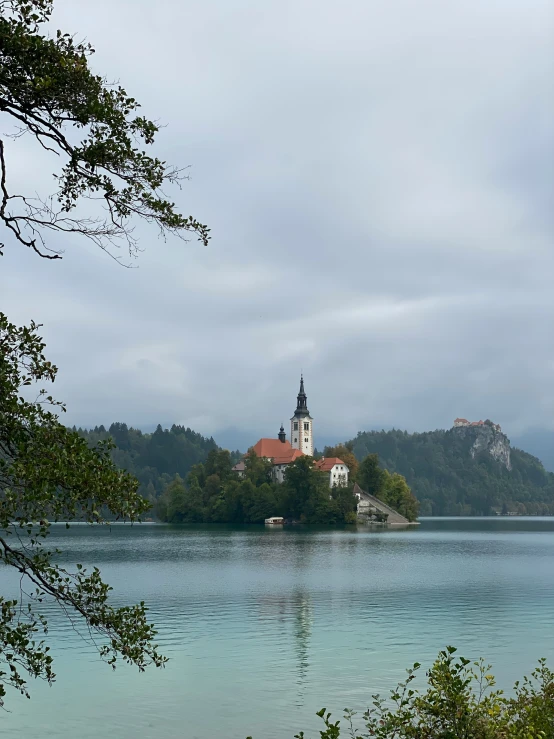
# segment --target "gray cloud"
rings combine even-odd
[[[52,359],[60,366],[57,395],[68,402],[67,421],[88,425],[120,420],[139,426],[179,421],[211,435],[233,426],[252,436],[271,434],[292,414],[300,368],[305,372],[310,408],[322,438],[346,437],[364,428],[393,425],[415,429],[445,427],[457,415],[498,420],[511,434],[536,426],[554,427],[553,257],[554,119],[552,45],[554,14],[550,2],[477,2],[324,0],[176,2],[57,0],[57,24],[87,36],[98,50],[93,60],[97,71],[118,80],[143,103],[145,114],[169,124],[160,132],[158,152],[173,163],[191,165],[192,180],[174,195],[184,210],[213,226],[211,246],[160,241],[144,225],[137,228],[145,251],[134,270],[123,270],[88,244],[68,243],[64,263],[47,264],[15,247],[6,250],[0,276],[3,308],[17,322],[41,319]],[[21,140],[13,148],[17,178],[47,189],[51,160],[37,160],[29,144]]]

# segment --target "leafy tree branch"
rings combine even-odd
[[[76,432],[68,429],[59,422],[57,414],[66,410],[42,389],[32,402],[24,397],[37,382],[54,380],[58,369],[43,356],[44,345],[37,332],[40,326],[16,327],[0,312],[0,560],[21,575],[21,600],[0,598],[0,705],[8,685],[28,696],[27,676],[53,681],[55,677],[48,648],[38,634],[48,635],[48,623],[39,610],[46,599],[53,600],[63,609],[73,625],[82,623],[102,657],[114,668],[119,657],[143,670],[150,663],[161,667],[165,661],[154,642],[156,632],[148,620],[145,603],[115,608],[109,602],[111,588],[103,582],[98,568],[88,571],[78,564],[74,572],[60,566],[45,545],[52,522],[78,520],[90,523],[104,523],[106,511],[115,520],[138,521],[150,506],[137,492],[138,482],[127,473],[116,469],[110,458],[111,442],[105,442],[92,447]]]
[[[62,254],[47,244],[45,236],[50,232],[83,235],[120,262],[122,258],[112,250],[125,244],[130,257],[137,255],[138,245],[133,233],[133,221],[137,217],[158,226],[161,234],[172,233],[182,238],[187,234],[195,234],[204,244],[208,243],[210,229],[192,216],[182,216],[163,190],[166,185],[179,185],[185,177],[184,171],[146,153],[143,147],[153,144],[159,126],[138,113],[140,104],[120,86],[107,84],[107,80],[91,72],[89,60],[94,51],[90,44],[78,42],[70,34],[58,31],[52,39],[44,28],[52,14],[53,0],[0,0],[0,109],[16,126],[10,137],[31,136],[41,148],[58,156],[61,164],[60,172],[55,175],[56,192],[46,197],[10,192],[5,141],[0,139],[0,220],[15,241],[47,259],[60,259]],[[83,217],[78,208],[85,201],[94,201],[99,214]]]

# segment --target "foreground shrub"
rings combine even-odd
[[[320,731],[320,739],[337,739],[341,736],[360,739],[554,739],[554,673],[546,665],[545,660],[541,660],[530,678],[525,677],[521,683],[516,683],[512,697],[506,697],[502,691],[495,689],[495,680],[488,666],[482,660],[472,663],[465,658],[456,656],[456,649],[448,646],[439,656],[427,674],[427,688],[423,693],[412,686],[421,664],[417,663],[407,671],[408,678],[392,691],[388,700],[374,694],[372,705],[358,721],[356,712],[345,709],[346,730],[338,719],[335,723],[325,708],[318,712],[326,727]],[[299,732],[294,739],[305,739],[304,732]]]

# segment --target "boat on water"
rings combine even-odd
[[[284,525],[285,521],[284,517],[280,517],[276,516],[277,517],[272,517],[265,519],[265,525],[269,525],[273,526],[278,525]]]

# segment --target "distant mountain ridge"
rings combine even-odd
[[[511,446],[505,434],[486,424],[478,427],[473,426],[411,434],[398,430],[361,432],[350,443],[354,453],[359,460],[372,453],[378,454],[381,465],[390,471],[403,474],[421,504],[420,515],[487,515],[497,513],[509,513],[543,515],[554,515],[554,474],[546,470],[538,458]]]

